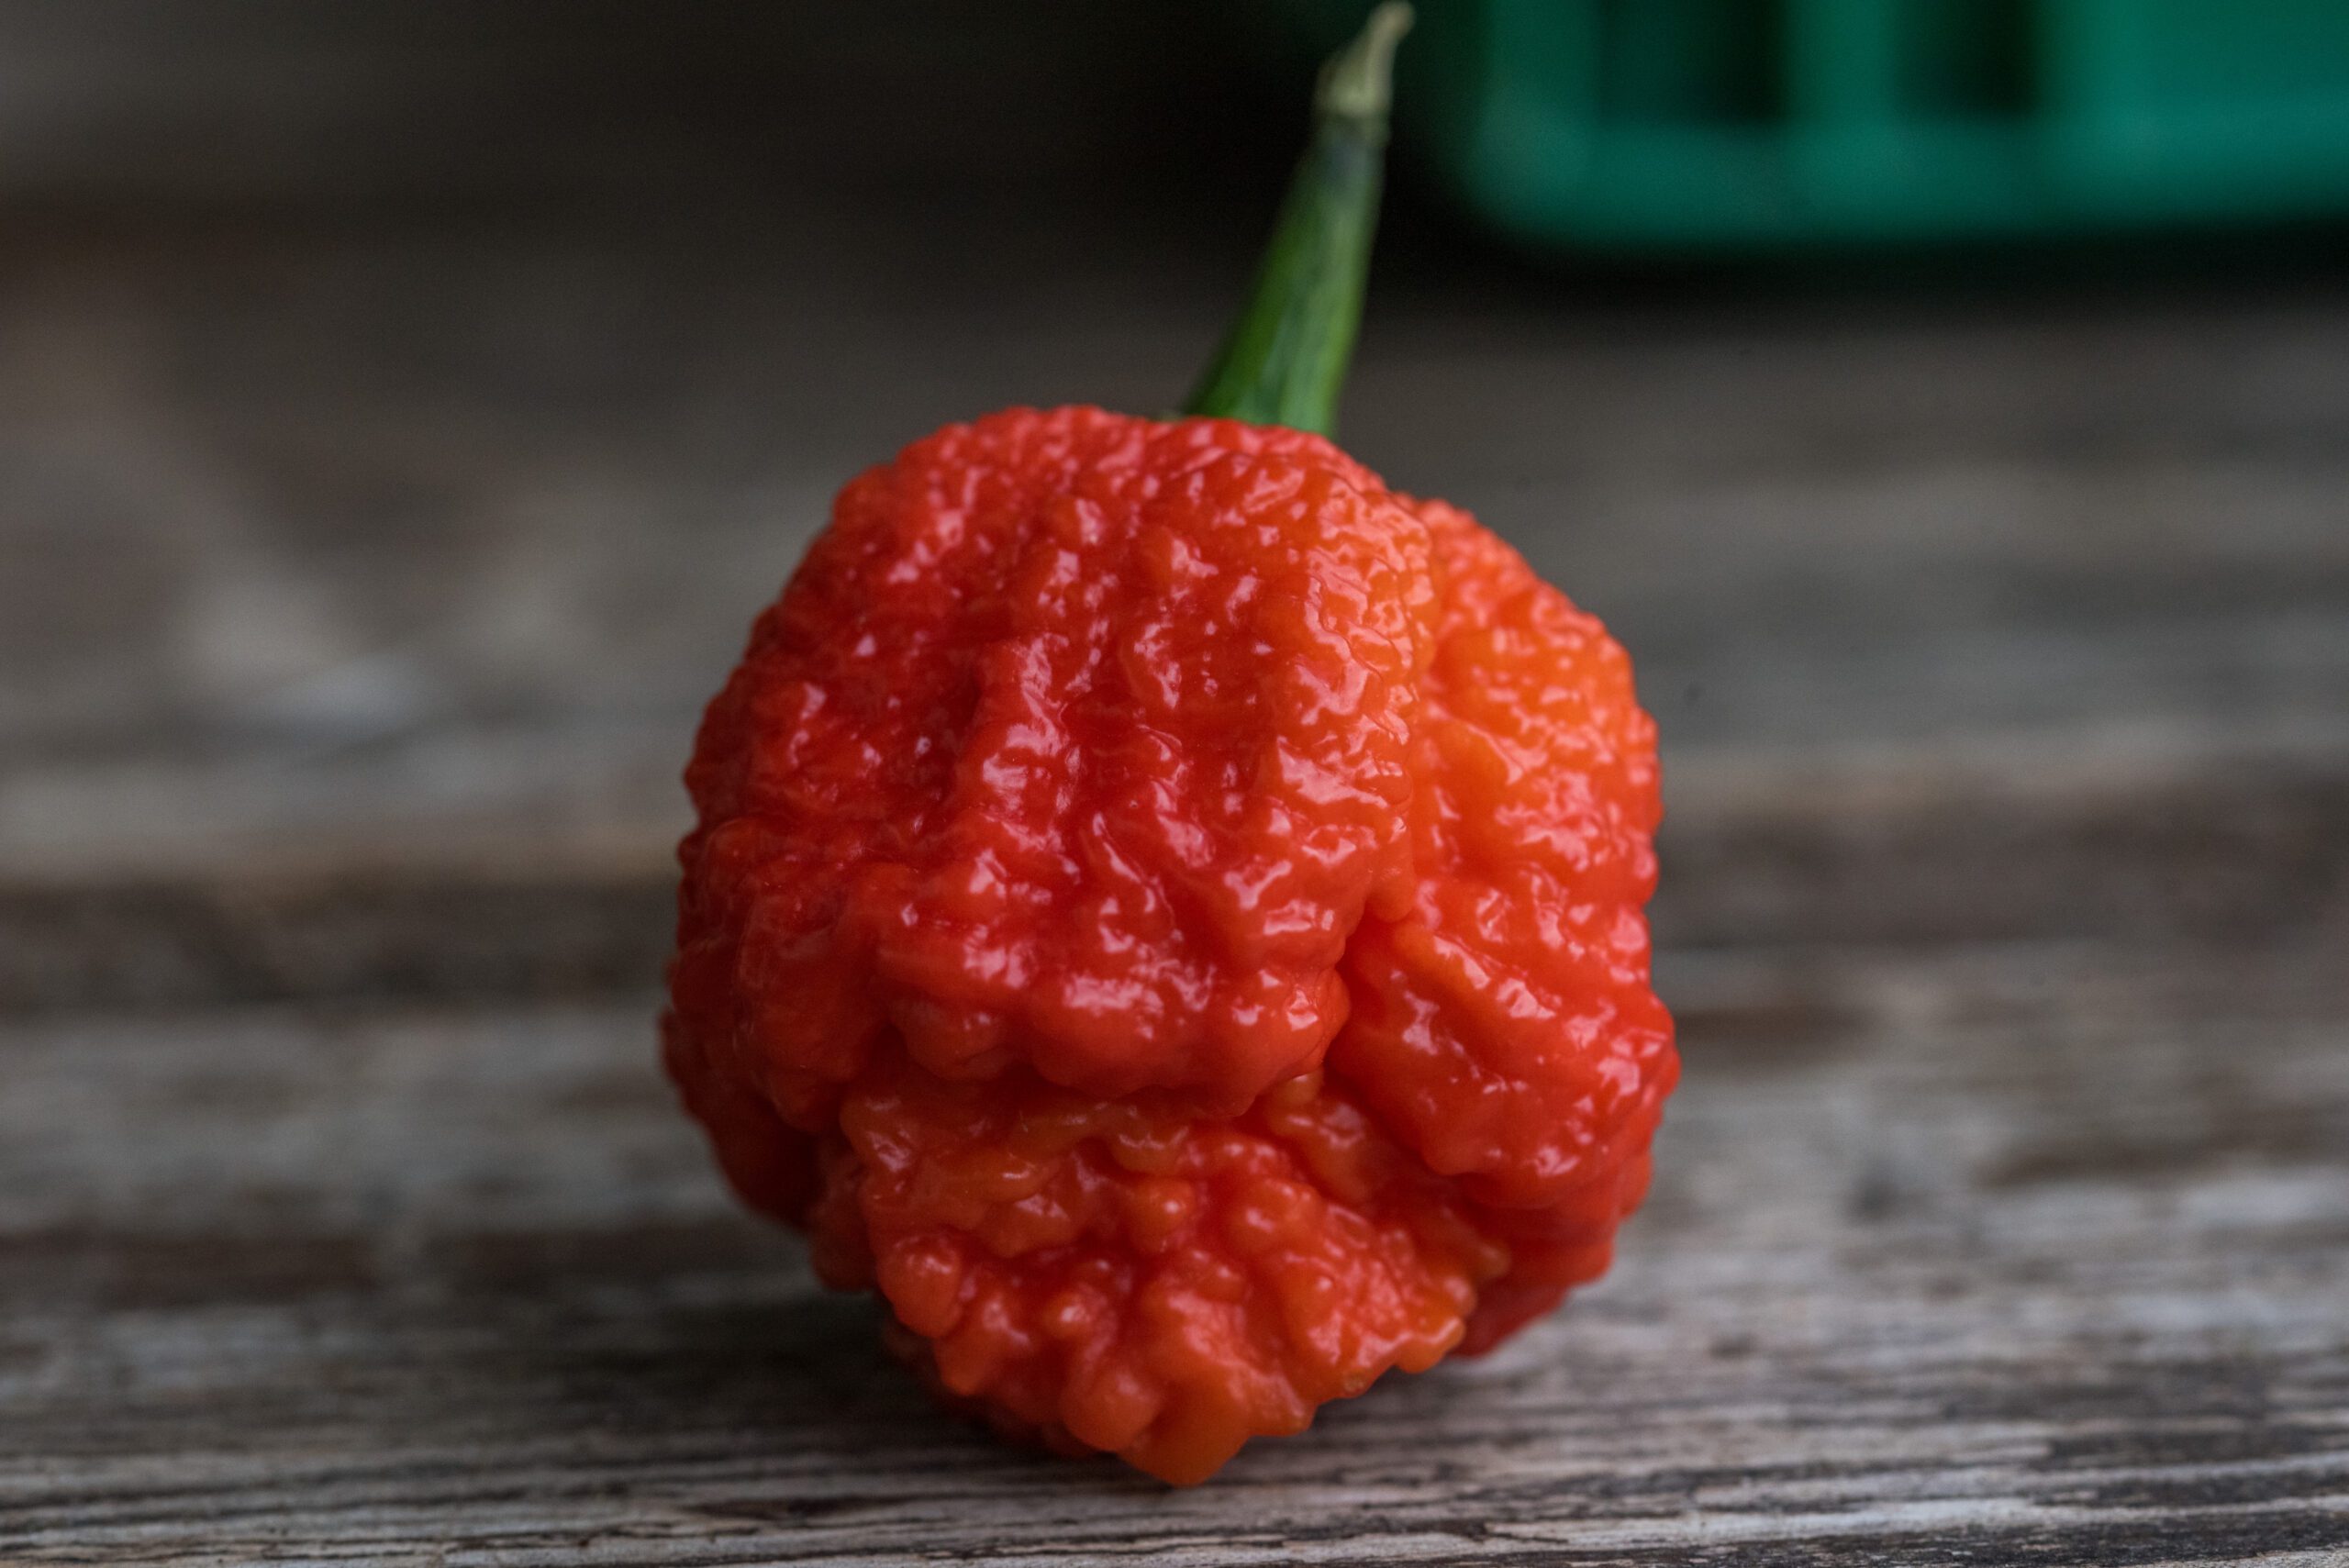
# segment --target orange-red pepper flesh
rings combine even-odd
[[[1644,1191],[1650,1141],[1676,1071],[1669,1018],[1651,988],[1645,918],[1659,811],[1653,732],[1620,647],[1495,537],[1450,506],[1400,496],[1319,437],[1217,419],[1152,420],[1073,407],[950,426],[855,480],[706,717],[686,778],[699,822],[687,840],[665,1059],[734,1183],[751,1204],[807,1230],[827,1282],[881,1293],[900,1346],[946,1396],[1063,1449],[1108,1451],[1170,1482],[1202,1480],[1254,1435],[1297,1432],[1323,1403],[1459,1350],[1485,1350],[1605,1269],[1616,1228]]]

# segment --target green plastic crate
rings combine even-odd
[[[1492,225],[1546,247],[1617,252],[1703,252],[2078,234],[2265,221],[2349,211],[2349,0],[1419,0],[1419,22],[1399,61],[1398,135],[1404,147]],[[1360,21],[1367,0],[1286,0],[1299,42],[1323,48]]]

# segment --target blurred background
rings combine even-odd
[[[847,476],[938,425],[1011,403],[1169,406],[1216,343],[1301,140],[1309,62],[1362,7],[887,0],[855,6],[456,0],[0,0],[0,1298],[42,1378],[0,1385],[23,1455],[79,1451],[102,1407],[119,1452],[168,1452],[190,1387],[261,1388],[354,1454],[473,1420],[462,1391],[398,1378],[466,1347],[578,1284],[667,1374],[540,1370],[660,1432],[696,1419],[660,1378],[715,1379],[685,1346],[762,1344],[765,1318],[662,1318],[644,1300],[771,1302],[774,1244],[728,1207],[652,1068],[651,997],[668,940],[682,762],[696,717]],[[1675,1331],[1677,1270],[1801,1256],[1815,1362],[1771,1362],[1830,1404],[1887,1363],[1830,1361],[1876,1330],[1838,1303],[1889,1299],[1953,1344],[1993,1319],[2064,1367],[2169,1361],[2160,1410],[2249,1422],[2237,1347],[2277,1390],[2342,1387],[2349,1149],[2349,8],[2320,4],[1427,0],[1405,55],[1397,161],[1341,439],[1395,485],[1469,506],[1628,644],[1664,736],[1669,817],[1654,927],[1691,1068],[1635,1256],[1579,1322],[1626,1358],[1693,1364],[1753,1323]],[[226,1303],[281,1323],[352,1322],[333,1409],[204,1314]],[[170,1310],[201,1374],[138,1359],[130,1314]],[[23,1541],[68,1539],[80,1481],[32,1492]],[[526,1448],[534,1395],[471,1362]],[[2159,1253],[2165,1306],[2109,1318]],[[1999,1421],[2066,1419],[2016,1395]]]
[[[19,0],[0,12],[0,997],[25,1005],[644,983],[660,959],[681,760],[694,717],[846,475],[936,425],[1015,401],[1163,407],[1185,388],[1233,305],[1301,135],[1302,83],[1345,6],[1209,8],[897,0],[864,6]],[[2000,917],[2021,931],[2107,923],[2218,929],[2285,918],[2260,874],[2331,842],[2282,777],[2335,782],[2349,657],[2345,230],[2322,209],[2349,191],[2341,10],[2266,0],[2290,31],[2221,61],[2220,144],[2267,178],[2174,171],[2172,200],[2037,148],[2103,140],[2163,166],[2154,89],[2100,118],[2030,118],[2034,18],[2115,7],[1911,3],[1908,28],[1831,28],[1847,6],[1437,4],[1405,54],[1403,145],[1344,436],[1395,484],[1468,505],[1624,637],[1664,726],[1680,859],[1731,870],[1673,879],[1658,918],[1682,939]],[[2210,840],[2267,821],[2199,794],[2217,770],[2282,815],[2250,846]],[[2085,867],[2068,812],[2141,837]],[[2172,55],[2212,35],[2210,15],[2170,4]]]

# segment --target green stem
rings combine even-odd
[[[1394,49],[1413,20],[1410,6],[1391,0],[1374,10],[1360,34],[1324,66],[1316,93],[1313,138],[1292,180],[1244,310],[1183,411],[1330,434],[1359,324],[1381,187]]]

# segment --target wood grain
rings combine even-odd
[[[1611,1277],[1495,1359],[1390,1382],[1290,1441],[1257,1445],[1209,1487],[1174,1494],[1115,1467],[1029,1457],[935,1415],[873,1348],[869,1308],[814,1292],[789,1242],[735,1214],[650,1064],[648,1001],[456,1013],[270,1009],[20,1024],[0,1040],[10,1091],[0,1109],[0,1560],[26,1562],[721,1563],[763,1561],[1835,1562],[2201,1562],[2349,1551],[2349,982],[2328,952],[2251,957],[2228,973],[2048,943],[1906,954],[1684,957],[1671,966],[1690,1071],[1669,1122],[1659,1184]]]

